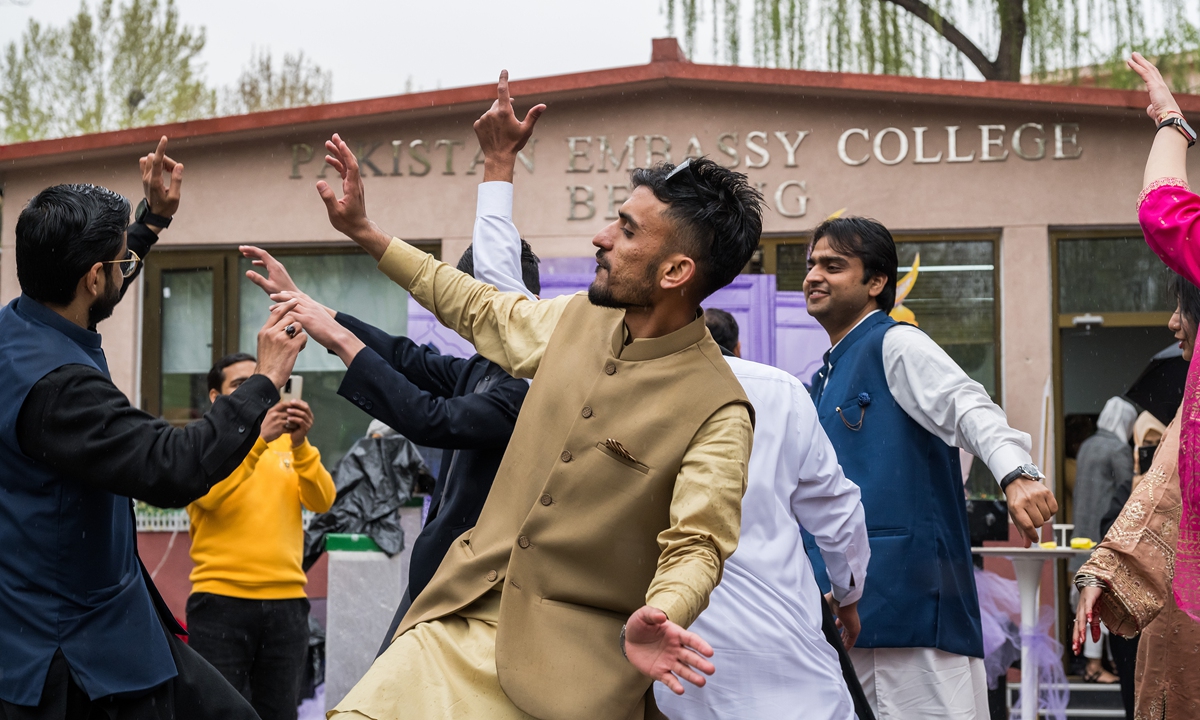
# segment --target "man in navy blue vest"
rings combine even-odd
[[[183,507],[232,472],[252,448],[265,413],[275,402],[307,337],[286,306],[277,307],[258,336],[257,372],[233,393],[219,398],[205,417],[181,430],[134,408],[112,382],[96,325],[110,315],[179,205],[183,166],[165,156],[165,136],[154,154],[141,159],[145,200],[130,226],[130,205],[122,196],[95,185],[60,185],[45,189],[29,201],[17,219],[15,253],[22,295],[0,310],[0,720],[83,720],[101,716],[121,719],[257,718],[251,706],[209,665],[175,636],[182,632],[138,559],[132,497],[163,507]]]
[[[919,329],[890,319],[897,283],[897,255],[892,235],[879,223],[858,217],[827,220],[814,231],[804,288],[809,313],[828,331],[832,347],[812,381],[812,394],[822,423],[849,478],[861,487],[871,549],[867,584],[859,604],[862,632],[850,653],[871,706],[879,720],[937,717],[982,719],[989,717],[979,608],[974,580],[958,446],[986,462],[1006,493],[1010,513],[1027,546],[1038,539],[1038,529],[1057,512],[1057,503],[1030,458],[1030,436],[1009,427],[1005,415],[953,360]],[[820,567],[821,557],[811,540],[806,545],[814,566]]]

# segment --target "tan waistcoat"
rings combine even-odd
[[[687,446],[706,419],[725,405],[739,403],[754,411],[701,318],[673,334],[623,347],[623,311],[597,308],[581,295],[569,303],[550,340],[476,528],[459,537],[400,625],[398,635],[418,624],[457,612],[489,591],[503,588],[496,649],[497,675],[506,694],[522,710],[544,720],[620,720],[640,716],[648,695],[647,713],[654,713],[649,680],[622,657],[618,641],[622,624],[643,604],[660,556],[657,534],[668,528],[673,488]],[[605,447],[609,437],[621,443],[633,460]]]

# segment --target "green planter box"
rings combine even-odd
[[[327,534],[325,540],[325,550],[330,551],[349,551],[382,552],[381,548],[367,534]]]

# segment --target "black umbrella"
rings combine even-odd
[[[1175,344],[1154,355],[1147,367],[1128,389],[1124,396],[1152,414],[1164,424],[1170,423],[1182,403],[1189,363],[1183,359],[1181,349]]]

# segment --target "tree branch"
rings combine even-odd
[[[978,69],[986,80],[1007,79],[999,77],[994,63],[984,54],[982,50],[969,39],[954,25],[934,9],[921,0],[886,0],[904,9],[926,23],[948,41]]]

